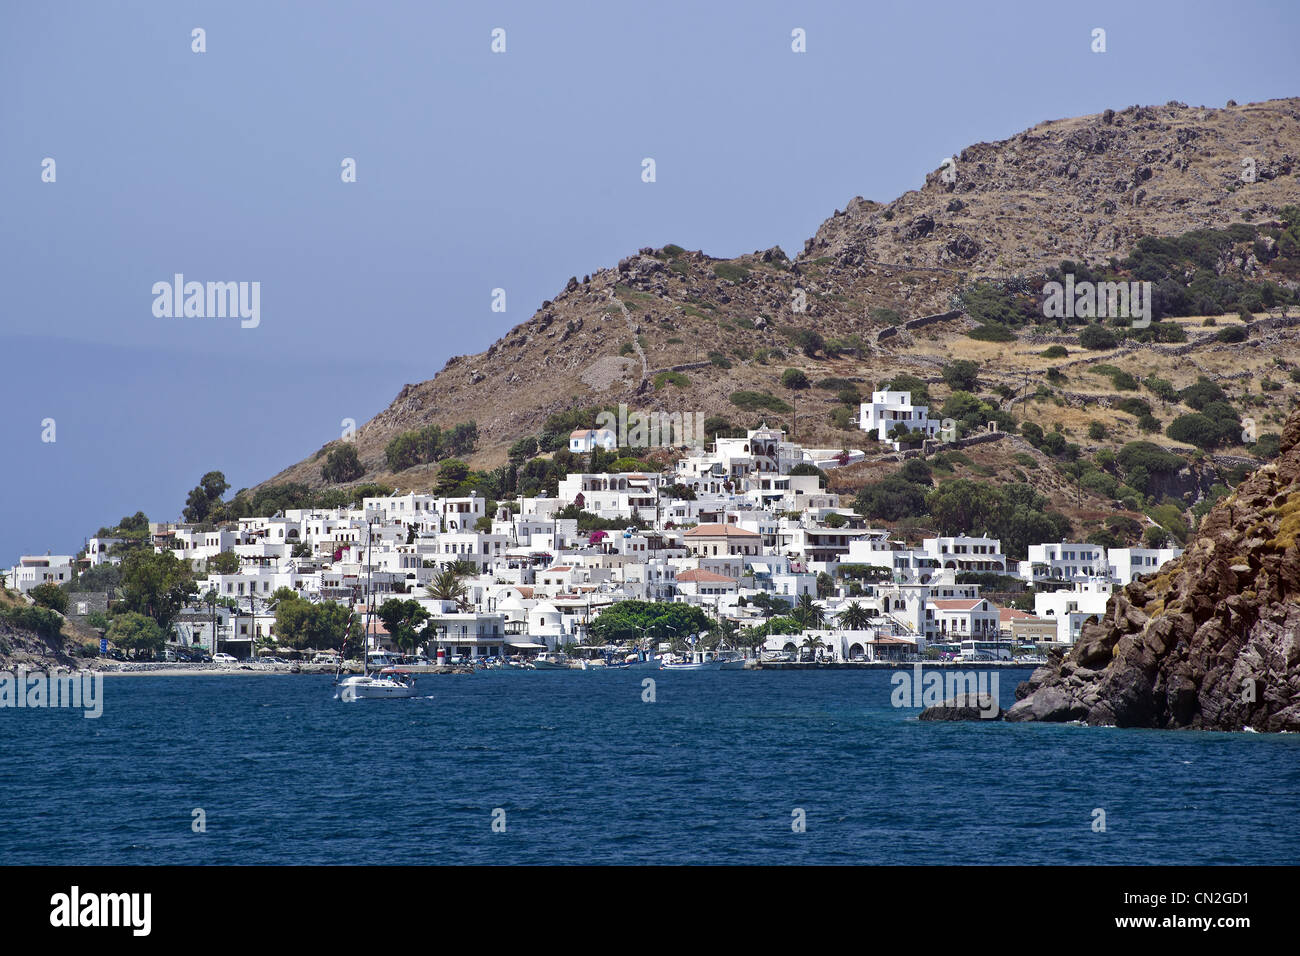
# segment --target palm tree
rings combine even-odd
[[[815,602],[810,594],[805,593],[800,596],[791,615],[803,628],[819,628],[825,623],[825,611],[823,606]]]
[[[459,577],[472,577],[478,575],[480,569],[477,565],[470,561],[465,559],[458,559],[446,565],[445,569],[450,571]]]
[[[826,646],[825,641],[820,637],[813,635],[805,638],[802,643],[802,647],[811,651],[815,660],[816,654],[818,649]]]
[[[871,617],[870,612],[858,602],[851,602],[838,614],[838,619],[841,626],[854,631],[866,629]]]
[[[758,649],[764,645],[767,637],[765,625],[745,627],[740,633],[738,640],[738,644],[755,653],[754,657],[758,657]]]
[[[455,602],[459,610],[467,610],[469,606],[467,587],[461,580],[459,575],[451,568],[447,568],[438,572],[426,587],[429,597],[438,600]]]

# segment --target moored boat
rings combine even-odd
[[[377,674],[352,675],[337,683],[336,698],[349,702],[364,699],[391,699],[417,697],[416,679],[414,675],[399,672],[391,667]]]
[[[569,662],[560,655],[555,654],[548,652],[542,652],[530,661],[533,668],[537,670],[566,670],[570,669]]]
[[[706,660],[702,661],[663,661],[660,669],[667,671],[691,671],[720,670],[724,662],[720,660]]]

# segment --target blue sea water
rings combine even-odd
[[[1296,864],[1300,850],[1300,736],[1128,730],[1053,725],[918,722],[915,709],[894,709],[888,671],[633,673],[573,672],[489,673],[421,678],[427,699],[346,703],[333,699],[330,677],[306,676],[108,677],[102,718],[85,720],[78,711],[0,709],[0,861],[9,864],[740,864]],[[1000,674],[1003,707],[1028,671]],[[643,678],[656,679],[655,702],[643,702]],[[207,816],[205,834],[190,827],[197,807]],[[1092,830],[1096,808],[1105,810],[1106,832]],[[806,815],[806,833],[792,829],[796,807]],[[491,826],[497,809],[504,811],[504,833]]]

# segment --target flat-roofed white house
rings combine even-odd
[[[1030,545],[1027,550],[1028,559],[1019,563],[1019,576],[1032,583],[1038,581],[1058,581],[1071,582],[1098,577],[1109,577],[1110,571],[1106,555],[1106,549],[1099,545],[1081,543],[1062,542]]]
[[[939,433],[940,423],[928,417],[928,406],[912,406],[910,392],[881,390],[873,392],[870,401],[862,402],[860,406],[859,427],[880,441],[889,443],[897,450],[901,444],[890,437],[896,428],[922,432],[928,437],[933,437]]]
[[[1182,548],[1173,547],[1160,549],[1138,548],[1109,548],[1107,554],[1111,579],[1122,586],[1128,585],[1138,576],[1155,573],[1165,564],[1177,558],[1184,552]]]
[[[655,521],[659,487],[663,480],[661,475],[648,473],[571,473],[558,482],[557,499],[566,504],[575,504],[581,509],[605,518],[640,518],[647,521]]]
[[[41,584],[49,583],[58,585],[70,580],[73,573],[74,555],[58,555],[28,556],[20,556],[19,563],[12,568],[7,585],[25,594]]]
[[[429,655],[433,657],[440,646],[447,654],[467,658],[503,655],[507,639],[506,616],[504,611],[493,613],[447,610],[434,610],[430,619],[420,633],[420,639]],[[447,607],[451,602],[442,602]]]
[[[1006,560],[1001,550],[1000,539],[987,537],[951,536],[924,539],[922,545],[925,552],[938,560],[940,568],[964,572],[981,572],[1004,573],[1006,569]]]
[[[1072,645],[1078,641],[1083,624],[1091,617],[1101,620],[1105,615],[1106,605],[1111,595],[1112,586],[1109,581],[1094,580],[1077,584],[1074,589],[1035,593],[1034,597],[1036,617],[1053,619],[1057,625],[1057,643]]]

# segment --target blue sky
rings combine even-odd
[[[0,567],[24,553],[73,553],[98,527],[140,509],[156,520],[174,519],[202,473],[222,469],[235,489],[256,483],[338,436],[343,417],[363,422],[383,409],[404,383],[431,378],[451,355],[478,352],[578,277],[645,246],[673,242],[723,257],[779,244],[791,253],[854,194],[884,201],[919,185],[944,156],[1049,119],[1174,99],[1214,106],[1297,94],[1295,6],[1260,3],[925,4],[811,3],[265,3],[7,3],[0,7],[0,441]],[[261,325],[243,330],[236,319],[155,318],[151,286],[180,272],[190,280],[261,282]],[[1092,28],[1107,30],[1107,53],[1090,52]],[[357,160],[357,183],[340,182],[342,158]],[[656,159],[657,183],[640,181],[642,157]],[[793,28],[807,31],[807,53],[790,52]],[[489,51],[494,27],[506,29],[506,53]],[[489,310],[495,287],[507,289],[507,312]],[[206,53],[191,52],[192,28],[206,30]],[[43,158],[56,160],[57,182],[41,182]],[[40,441],[45,418],[56,420],[56,442]]]

